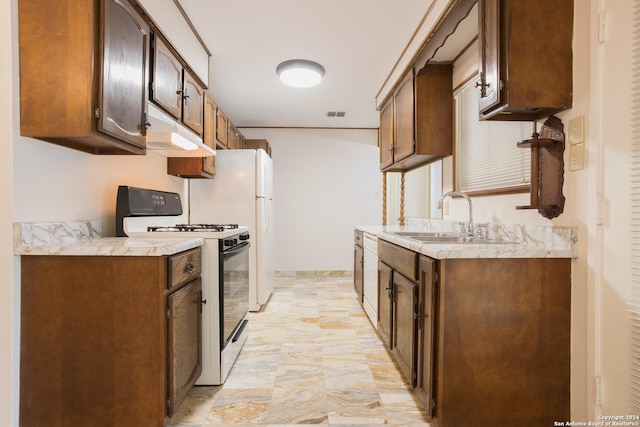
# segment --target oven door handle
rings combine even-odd
[[[246,249],[251,246],[249,242],[243,242],[239,244],[222,252],[225,255],[232,255]]]

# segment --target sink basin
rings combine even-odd
[[[393,232],[392,234],[402,237],[426,243],[438,244],[513,244],[516,242],[512,242],[503,240],[494,240],[482,239],[471,236],[462,236],[456,233],[446,232]]]
[[[410,238],[430,238],[451,237],[460,237],[460,235],[456,233],[448,232],[394,232],[390,233],[398,236]]]
[[[516,242],[505,241],[503,240],[495,240],[481,239],[470,236],[404,236],[410,239],[428,243],[460,244],[512,244]]]

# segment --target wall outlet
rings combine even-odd
[[[569,153],[569,170],[572,171],[580,170],[584,169],[584,155],[585,157],[584,143],[574,145],[570,146]]]
[[[584,142],[584,116],[579,116],[574,118],[569,121],[569,141],[570,145],[578,144]]]

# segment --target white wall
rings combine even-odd
[[[381,183],[382,178],[378,165],[377,130],[299,129],[262,129],[248,128],[241,130],[247,138],[267,138],[272,147],[272,155],[274,166],[274,198],[276,246],[275,270],[282,271],[335,270],[353,270],[353,226],[359,224],[380,224],[382,216]]]
[[[115,204],[118,185],[128,185],[183,193],[184,179],[166,174],[166,158],[151,151],[145,156],[97,156],[32,139],[19,136],[18,125],[16,122],[14,143],[14,220],[22,222],[85,219],[96,219],[101,220],[105,236],[113,236],[115,225]]]

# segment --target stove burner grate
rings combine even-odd
[[[221,232],[228,229],[234,229],[238,228],[238,224],[177,224],[173,226],[148,226],[147,229],[148,232],[196,232],[200,231],[204,232],[206,231]]]

